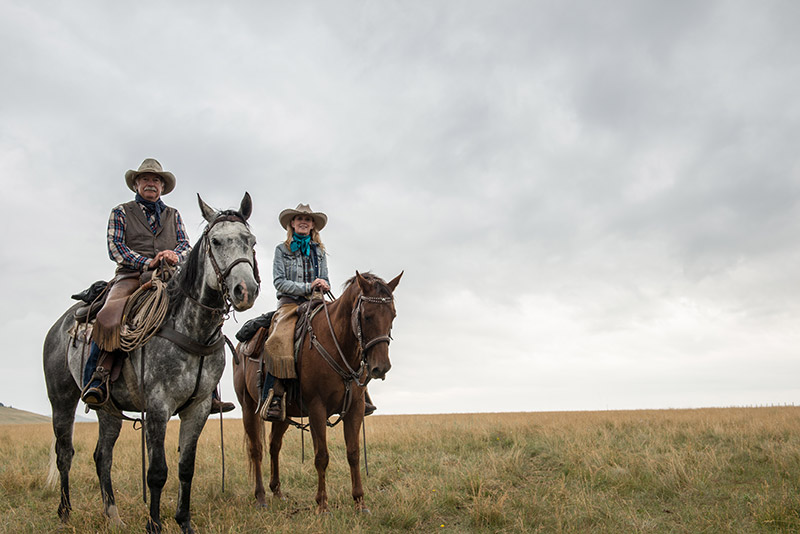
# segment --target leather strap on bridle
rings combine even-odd
[[[238,258],[226,267],[224,273],[220,268],[211,247],[208,243],[208,234],[211,229],[220,222],[238,222],[246,225],[244,218],[234,215],[225,215],[217,218],[204,229],[203,238],[207,246],[208,256],[210,260],[223,296],[224,301],[229,308],[230,297],[228,288],[225,280],[235,266],[241,263],[246,263],[251,266],[256,282],[260,285],[261,282],[254,250],[252,263],[248,258]]]
[[[344,365],[346,370],[335,360],[319,341],[315,335],[309,316],[308,323],[309,339],[310,343],[320,354],[330,367],[342,377],[345,385],[345,395],[342,409],[337,420],[327,426],[335,426],[349,410],[352,399],[351,385],[353,381],[360,387],[365,387],[371,379],[366,367],[366,355],[368,350],[379,343],[390,343],[392,337],[388,334],[376,337],[364,344],[361,323],[361,306],[363,302],[389,304],[393,303],[393,297],[367,297],[360,293],[351,317],[351,326],[358,343],[360,365],[358,370],[354,370],[350,365],[339,344],[331,320],[326,301],[323,297],[323,306],[326,318],[336,350]],[[367,371],[366,377],[363,381],[359,378]]]

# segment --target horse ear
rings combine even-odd
[[[205,220],[210,223],[215,219],[216,215],[216,211],[205,203],[202,199],[198,192],[197,197],[199,206],[202,214]]]
[[[242,199],[239,211],[245,220],[249,218],[252,212],[252,201],[250,196],[248,192],[245,192],[243,199]]]
[[[401,271],[399,275],[389,282],[387,284],[392,291],[393,293],[399,282],[401,278],[405,271]]]
[[[356,272],[356,280],[362,292],[364,292],[368,291],[370,285],[370,281],[365,278],[357,271]]]

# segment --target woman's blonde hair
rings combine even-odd
[[[325,247],[321,240],[320,233],[315,229],[317,228],[312,228],[310,234],[312,241],[318,245],[320,250],[325,252]],[[291,243],[293,239],[293,234],[294,232],[291,226],[291,220],[288,226],[287,224],[287,237],[284,243],[286,247],[290,249]]]

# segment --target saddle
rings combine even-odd
[[[85,305],[77,308],[74,314],[76,321],[84,323],[90,322],[94,320],[96,315],[103,306],[106,300],[107,294],[108,282],[100,280],[95,282],[82,292],[72,295],[71,298],[85,303]]]
[[[262,326],[257,329],[248,340],[240,342],[238,351],[241,356],[245,358],[249,358],[256,361],[261,355],[268,332],[269,328],[268,326],[264,327]]]
[[[240,342],[237,347],[237,353],[244,358],[254,361],[262,361],[266,341],[270,331],[271,321],[275,311],[271,311],[245,323],[236,335]],[[294,365],[297,366],[300,345],[308,329],[311,317],[319,310],[318,306],[322,304],[321,299],[302,303],[296,310],[298,316],[294,332]]]

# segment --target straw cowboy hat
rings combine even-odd
[[[284,229],[288,228],[291,221],[296,215],[307,215],[311,217],[314,223],[314,228],[318,231],[323,229],[327,222],[327,215],[321,212],[313,212],[308,204],[300,204],[294,209],[286,209],[282,211],[279,216],[279,222]]]
[[[138,176],[145,173],[150,173],[158,175],[162,178],[164,185],[161,195],[165,195],[169,193],[175,188],[176,180],[174,175],[170,172],[164,171],[160,163],[155,158],[148,158],[143,161],[138,170],[128,170],[125,174],[126,183],[132,191],[137,192],[135,185],[135,181]]]

